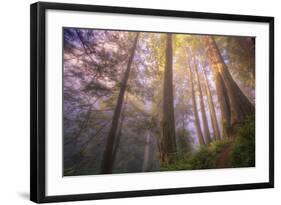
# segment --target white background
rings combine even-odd
[[[1,139],[0,156],[1,163],[0,176],[0,204],[31,204],[28,200],[29,186],[29,5],[32,1],[15,1],[3,1],[1,5],[0,16],[1,29],[0,36],[0,65],[1,71],[0,78],[0,135]],[[249,1],[237,0],[233,1],[205,0],[197,0],[192,2],[176,0],[164,2],[164,0],[160,1],[142,0],[120,0],[116,1],[112,0],[106,0],[86,1],[82,3],[122,6],[155,8],[209,12],[231,13],[259,15],[270,15],[276,17],[275,31],[275,52],[280,54],[280,43],[281,27],[280,23],[281,15],[277,1]],[[263,203],[278,204],[281,188],[279,173],[281,173],[280,158],[281,151],[276,149],[275,155],[276,173],[276,189],[227,192],[196,194],[169,196],[106,200],[91,202],[73,202],[68,204],[156,204],[220,204],[246,204]],[[281,115],[280,108],[276,107],[275,117],[276,131],[275,146],[277,149],[280,145],[279,135],[281,130],[278,124]],[[281,97],[278,93],[278,89],[281,85],[281,81],[276,81],[276,105],[281,104]],[[280,59],[276,59],[275,68],[276,66],[275,79],[281,78],[279,69],[280,65]],[[69,2],[80,2],[67,0]]]

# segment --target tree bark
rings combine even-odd
[[[116,136],[115,145],[114,145],[112,157],[113,157],[112,168],[113,169],[115,163],[117,152],[119,148],[121,138],[122,134],[123,125],[125,117],[126,106],[128,101],[128,92],[126,92],[126,94],[124,104],[122,109],[120,122],[118,128],[118,130]]]
[[[139,36],[138,32],[135,37],[130,56],[128,61],[126,70],[124,74],[122,82],[120,88],[120,90],[116,106],[114,112],[110,130],[107,139],[106,145],[103,156],[101,168],[101,173],[104,174],[112,173],[113,159],[113,148],[116,136],[117,129],[118,127],[118,123],[120,116],[121,110],[123,103],[126,88],[131,68],[131,67],[135,52]]]
[[[208,58],[212,71],[213,74],[216,87],[217,94],[218,100],[220,107],[221,112],[222,128],[222,135],[223,137],[227,137],[229,136],[228,129],[231,123],[231,116],[230,101],[227,92],[225,84],[218,69],[216,61],[214,59],[212,50],[210,45],[210,41],[207,35],[204,39],[206,47],[206,50]]]
[[[150,145],[150,138],[151,138],[150,134],[150,130],[147,130],[146,139],[145,137],[144,153],[144,158],[143,162],[142,171],[144,172],[148,171],[149,165],[149,161]]]
[[[194,64],[195,72],[197,80],[197,82],[199,93],[200,104],[201,110],[201,114],[203,123],[204,137],[206,144],[209,144],[211,142],[210,133],[207,120],[205,108],[203,96],[202,91],[201,84],[198,72],[198,67],[195,62],[195,58],[194,60]]]
[[[207,80],[206,70],[202,66],[203,73],[205,84],[205,88],[207,95],[208,102],[209,108],[211,115],[211,120],[214,133],[214,139],[217,140],[221,140],[221,138],[220,129],[219,129],[217,117],[213,100],[212,96],[208,79]]]
[[[253,37],[244,38],[246,37],[241,37],[237,39],[240,46],[244,51],[249,58],[251,60],[249,61],[250,65],[249,70],[251,78],[255,79],[255,38]]]
[[[205,140],[204,140],[201,128],[201,126],[198,113],[197,104],[195,96],[194,85],[192,72],[190,64],[190,62],[188,62],[189,67],[188,72],[189,70],[189,77],[191,85],[192,96],[193,112],[194,110],[195,123],[197,134],[200,146],[201,145],[205,145]]]
[[[254,106],[244,94],[240,88],[238,86],[232,77],[225,63],[224,62],[220,52],[215,41],[213,37],[209,36],[206,36],[205,39],[207,50],[208,56],[211,63],[212,68],[216,70],[220,75],[223,82],[227,90],[227,94],[229,99],[230,105],[231,117],[230,119],[231,125],[242,122],[246,117],[254,113],[255,109]]]
[[[169,163],[171,159],[170,155],[176,152],[176,142],[174,113],[173,96],[173,57],[172,38],[172,34],[167,34],[166,43],[166,58],[164,75],[163,104],[163,108],[162,129],[163,133],[162,146],[162,156],[161,158],[162,162],[166,162]]]

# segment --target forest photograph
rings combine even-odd
[[[69,176],[128,173],[174,171],[231,168],[255,167],[255,37],[247,36],[232,36],[208,34],[171,33],[157,32],[107,30],[86,28],[73,28],[63,27],[63,86],[63,176]]]

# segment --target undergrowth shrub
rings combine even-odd
[[[237,127],[237,135],[233,145],[231,156],[231,162],[233,167],[248,167],[255,166],[255,118],[252,116],[246,119],[242,124]]]
[[[202,146],[196,151],[192,153],[190,153],[182,154],[181,156],[173,157],[172,163],[161,165],[161,171],[185,170],[208,169],[215,168],[218,155],[220,154],[223,149],[228,143],[228,141],[224,140],[222,141],[215,141],[211,143],[207,146]]]
[[[160,169],[163,171],[186,170],[207,169],[216,168],[216,163],[218,158],[226,147],[229,146],[231,147],[230,158],[231,167],[250,167],[255,166],[255,116],[250,116],[242,123],[232,128],[235,135],[234,141],[230,139],[226,139],[219,141],[213,141],[208,145],[202,146],[197,150],[191,153],[185,153],[179,152],[173,155],[172,162],[168,164],[162,164]]]

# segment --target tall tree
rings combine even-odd
[[[173,57],[172,38],[172,34],[167,34],[166,41],[165,64],[164,78],[163,93],[163,106],[162,129],[162,150],[161,157],[162,162],[170,162],[171,158],[170,159],[170,155],[176,152],[176,146],[175,123],[174,116],[173,93]]]
[[[126,92],[126,94],[122,109],[121,113],[121,117],[120,122],[118,126],[118,130],[116,136],[115,144],[113,150],[113,155],[112,153],[113,159],[112,166],[113,168],[116,158],[116,157],[119,147],[122,134],[122,131],[125,118],[126,107],[128,100],[128,92]]]
[[[232,77],[223,59],[215,41],[213,37],[211,36],[206,36],[205,39],[207,50],[208,57],[211,64],[212,69],[219,73],[222,80],[227,90],[227,92],[226,93],[229,99],[230,105],[230,109],[231,113],[230,118],[231,125],[241,122],[249,115],[253,114],[255,109],[254,108],[254,107],[249,100],[244,94]]]
[[[195,124],[198,138],[200,145],[205,145],[205,140],[204,140],[202,132],[201,127],[200,121],[198,113],[197,104],[195,96],[194,85],[192,72],[190,62],[190,58],[189,56],[188,65],[189,69],[188,70],[189,76],[188,76],[190,80],[191,85],[192,99],[193,108],[195,120]]]
[[[195,60],[194,56],[193,59],[195,71],[197,82],[198,89],[199,93],[199,98],[200,102],[201,114],[203,123],[204,133],[204,137],[207,145],[208,144],[211,142],[210,133],[207,120],[205,108],[203,96],[202,92],[201,83],[198,72],[198,66],[195,61]]]
[[[221,113],[222,125],[223,130],[222,131],[223,137],[227,137],[229,135],[227,127],[229,127],[231,122],[231,118],[230,101],[228,96],[227,93],[226,87],[220,72],[219,73],[219,68],[216,61],[213,58],[213,52],[211,51],[210,42],[210,37],[209,39],[207,35],[204,39],[204,40],[206,47],[207,54],[210,65],[212,69],[214,80],[215,82],[217,95],[220,106]]]
[[[255,76],[255,38],[253,37],[249,38],[251,37],[245,38],[247,37],[239,37],[241,38],[237,38],[240,46],[243,50],[244,50],[243,55],[244,53],[249,62],[249,66],[248,69],[251,73],[251,76],[254,80]]]
[[[149,157],[150,151],[151,135],[150,130],[147,130],[145,138],[144,153],[144,157],[143,161],[142,170],[144,172],[148,171],[149,165]]]
[[[113,117],[110,130],[107,139],[106,145],[103,156],[101,168],[101,173],[105,174],[110,173],[112,172],[113,160],[113,149],[115,141],[117,129],[121,111],[124,99],[124,97],[131,68],[135,52],[136,49],[139,36],[139,33],[137,33],[134,39],[134,42],[130,52],[130,55],[128,60],[127,67],[124,74],[122,82],[120,86],[120,90],[113,116]]]
[[[218,123],[217,117],[214,104],[213,99],[211,92],[209,83],[207,78],[206,71],[204,67],[202,67],[203,73],[205,84],[205,88],[207,95],[208,103],[211,116],[211,120],[214,133],[214,136],[215,140],[221,140],[221,136],[219,128]]]

